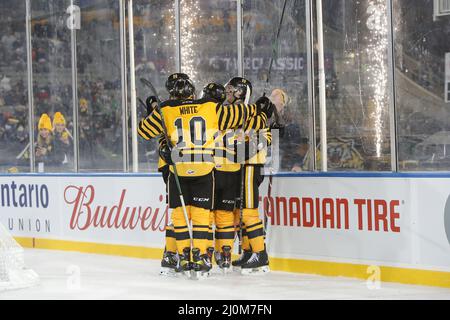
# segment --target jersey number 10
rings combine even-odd
[[[200,117],[194,117],[189,120],[189,134],[190,142],[196,146],[201,147],[205,145],[206,141],[206,122],[204,118]],[[188,132],[182,129],[184,128],[183,124],[183,118],[177,118],[174,123],[174,124],[177,129],[178,140],[176,144],[178,148],[186,147],[187,140],[184,133]]]

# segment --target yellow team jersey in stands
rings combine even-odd
[[[164,123],[172,146],[176,146],[179,151],[179,157],[171,157],[175,163],[179,176],[186,177],[202,176],[211,172],[215,165],[213,157],[214,155],[214,142],[218,130],[224,130],[234,128],[242,125],[243,119],[253,117],[256,113],[256,105],[250,105],[242,104],[225,106],[219,105],[211,100],[207,99],[200,99],[198,100],[170,100],[165,102],[160,105],[160,109],[163,115]],[[163,132],[162,119],[158,110],[156,110],[149,116],[140,122],[138,129],[140,136],[147,140],[155,137],[159,135]]]

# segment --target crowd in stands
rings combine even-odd
[[[80,166],[86,169],[111,168],[122,162],[117,160],[117,155],[122,153],[122,121],[121,110],[120,61],[115,61],[118,76],[112,78],[108,72],[115,57],[100,56],[96,47],[90,47],[97,39],[99,25],[103,23],[94,21],[85,25],[79,37],[77,69],[78,79],[80,158]],[[24,15],[19,14],[12,2],[1,4],[1,17],[7,17],[1,24],[3,27],[0,32],[0,172],[13,166],[23,167],[23,171],[28,171],[27,164],[16,157],[20,155],[23,161],[22,151],[29,145],[29,116],[28,105],[26,36]],[[40,116],[47,113],[51,118],[58,113],[64,115],[68,134],[73,135],[73,97],[71,77],[71,57],[70,33],[65,25],[64,12],[56,20],[43,9],[33,12],[32,29],[32,52],[34,124],[38,129]],[[68,148],[66,164],[70,166],[73,155],[73,148]],[[99,38],[107,38],[109,34],[101,34]],[[104,74],[96,72],[102,69],[106,70]],[[112,28],[113,20],[108,24]]]

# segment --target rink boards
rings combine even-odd
[[[433,174],[301,174],[297,175],[279,175],[274,178],[271,197],[267,197],[267,179],[261,187],[260,208],[261,216],[265,210],[268,216],[267,245],[273,270],[360,278],[450,287],[450,176]],[[163,248],[165,226],[170,217],[165,201],[165,189],[160,175],[6,175],[0,176],[0,221],[26,247],[67,250],[159,259]]]

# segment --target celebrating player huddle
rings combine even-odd
[[[156,97],[150,97],[146,100],[148,116],[139,123],[138,134],[146,140],[159,137],[160,170],[166,183],[169,207],[173,209],[171,217],[172,224],[166,227],[166,243],[164,255],[161,264],[161,274],[168,275],[183,273],[195,279],[208,276],[212,267],[213,255],[219,268],[225,272],[238,268],[242,274],[269,272],[269,261],[265,246],[263,223],[258,213],[259,194],[258,189],[264,178],[262,172],[266,158],[267,148],[271,143],[272,137],[268,123],[275,107],[267,97],[261,97],[254,104],[249,104],[252,88],[251,83],[244,78],[238,77],[233,78],[224,86],[213,83],[205,85],[201,99],[195,98],[195,86],[186,74],[178,73],[170,75],[165,86],[171,98],[161,103]],[[231,262],[231,254],[237,234],[239,237],[239,253],[243,252],[238,260]]]

